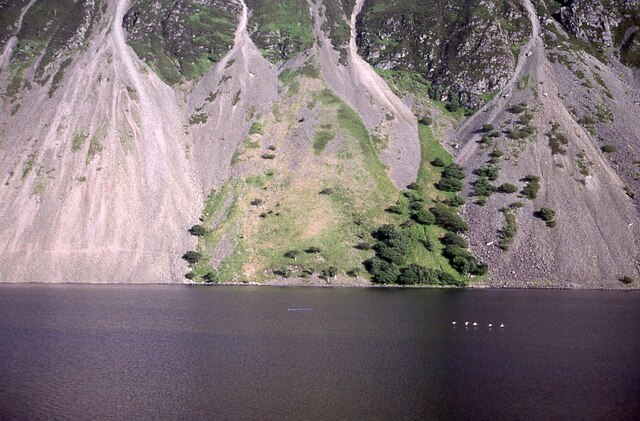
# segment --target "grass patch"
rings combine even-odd
[[[313,148],[315,153],[318,154],[322,153],[329,141],[333,140],[335,137],[335,133],[330,131],[324,130],[320,130],[315,132],[313,140]]]
[[[250,127],[249,131],[249,135],[257,134],[259,135],[263,135],[264,133],[264,127],[262,123],[258,122],[254,122]]]
[[[83,132],[79,132],[74,135],[74,136],[72,140],[72,145],[71,149],[74,153],[75,152],[81,149],[88,136],[84,133]]]

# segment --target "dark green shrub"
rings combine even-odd
[[[337,267],[331,266],[326,269],[322,270],[320,276],[325,279],[329,279],[338,275],[338,271]]]
[[[430,116],[424,116],[418,120],[418,123],[421,124],[428,126],[430,126],[432,123],[433,125],[433,118]]]
[[[549,227],[554,227],[556,224],[555,218],[556,214],[555,210],[545,207],[543,207],[538,211],[533,214],[547,223],[545,224]]]
[[[272,160],[276,158],[275,154],[271,153],[265,153],[261,155],[261,159],[262,158],[266,160]]]
[[[254,199],[249,203],[253,206],[259,206],[263,204],[264,202],[265,201],[259,198],[255,198],[257,199]]]
[[[278,268],[273,270],[273,273],[284,278],[288,278],[292,275],[292,271],[290,268],[286,267],[281,267],[283,268]]]
[[[400,271],[398,267],[388,262],[377,257],[373,257],[363,262],[366,269],[372,276],[373,282],[383,284],[395,283],[400,273]]]
[[[463,184],[462,180],[460,180],[453,178],[443,178],[434,185],[438,190],[452,192],[457,192],[462,190]]]
[[[218,283],[219,281],[219,276],[217,272],[212,270],[208,270],[203,276],[203,280],[207,283]]]
[[[358,277],[360,272],[360,268],[358,267],[354,267],[346,272],[347,276],[352,277]]]
[[[458,246],[452,245],[447,245],[443,251],[443,255],[448,258],[452,267],[462,274],[483,275],[487,273],[488,267],[485,262],[480,262],[468,251]]]
[[[435,284],[439,283],[438,273],[434,270],[415,264],[411,264],[402,270],[397,279],[397,283],[403,285],[426,284]]]
[[[518,187],[512,184],[508,183],[504,183],[497,188],[498,192],[503,193],[509,194],[514,193],[518,191]]]
[[[425,235],[421,242],[425,248],[426,249],[431,252],[435,251],[435,247],[431,239],[427,233],[425,233]]]
[[[398,238],[402,236],[402,232],[393,225],[389,224],[386,224],[381,226],[376,230],[372,233],[373,237],[381,241],[385,241]]]
[[[482,131],[486,133],[494,130],[494,126],[491,124],[483,124],[482,129]]]
[[[455,232],[462,232],[467,231],[469,227],[467,223],[453,210],[445,206],[440,205],[436,205],[435,207],[430,208],[431,213],[435,216],[435,220],[436,224],[450,231]]]
[[[634,279],[632,277],[628,276],[625,276],[619,280],[626,285],[632,284],[634,281]]]
[[[189,229],[190,234],[196,236],[203,236],[207,234],[207,231],[204,226],[198,224],[193,226]]]
[[[492,195],[496,191],[496,187],[490,183],[487,177],[479,176],[474,184],[474,195],[481,197],[487,197]]]
[[[319,194],[324,195],[330,195],[334,193],[334,189],[332,188],[323,188],[319,193]]]
[[[370,243],[366,242],[361,242],[357,244],[354,247],[359,250],[369,250],[373,247],[372,246]]]
[[[458,207],[465,204],[465,203],[464,199],[460,196],[458,195],[453,196],[453,197],[446,199],[443,203],[451,207]]]
[[[468,244],[466,240],[461,236],[455,233],[451,232],[447,232],[441,240],[442,244],[445,245],[451,245],[460,247],[465,249],[468,248]]]
[[[417,183],[413,182],[407,186],[407,189],[412,190],[419,190],[419,185]]]
[[[625,186],[624,188],[625,192],[629,198],[634,199],[636,198],[636,194],[633,189],[629,186]]]
[[[298,255],[299,255],[299,251],[297,250],[290,250],[284,253],[284,257],[296,260]]]
[[[401,215],[404,213],[404,210],[402,206],[398,204],[394,205],[393,205],[386,209],[386,212]]]
[[[305,249],[305,253],[310,254],[317,254],[321,253],[321,249],[318,247],[312,246]]]
[[[518,229],[514,207],[506,207],[501,210],[505,218],[505,224],[498,232],[500,240],[500,248],[505,251],[508,251],[514,239]]]
[[[415,211],[419,210],[424,209],[424,204],[421,202],[412,202],[409,204],[409,208],[411,211]]]
[[[435,167],[445,167],[446,164],[445,163],[441,158],[438,157],[431,161],[431,165]]]
[[[188,251],[181,257],[191,265],[195,264],[203,258],[203,256],[200,252],[196,251]]]
[[[425,225],[431,225],[435,223],[435,217],[429,210],[423,209],[419,209],[414,211],[413,211],[411,215],[414,220],[420,224]]]
[[[404,197],[406,197],[409,201],[410,202],[423,202],[424,198],[421,196],[419,192],[412,190],[404,190],[402,193]]]
[[[474,174],[478,176],[483,176],[488,178],[489,180],[494,181],[498,179],[499,175],[499,167],[495,165],[490,165],[488,166],[483,166],[474,171]]]
[[[608,144],[601,146],[602,153],[613,153],[617,151],[617,149],[614,145]]]
[[[461,180],[465,178],[465,176],[464,171],[462,167],[454,163],[448,165],[443,169],[442,173],[442,177],[445,178],[450,178],[457,179]]]
[[[520,119],[520,123],[524,125],[528,125],[530,123],[534,116],[530,113],[528,112],[521,116]]]
[[[537,196],[540,186],[539,181],[539,177],[533,176],[527,176],[522,180],[527,183],[523,189],[521,190],[521,194],[531,200],[534,200]]]
[[[386,261],[396,265],[401,265],[405,263],[408,257],[405,250],[391,246],[387,244],[382,242],[377,242],[373,247],[376,253],[376,256]]]
[[[499,158],[503,156],[505,154],[497,147],[491,152],[490,156],[494,158]]]
[[[443,271],[439,271],[438,274],[439,283],[442,285],[446,285],[462,287],[465,285],[464,281],[458,279],[454,276],[448,273]]]

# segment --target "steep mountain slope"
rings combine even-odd
[[[640,112],[638,97],[637,71],[623,66],[618,60],[619,48],[604,58],[601,46],[611,47],[619,27],[633,34],[638,2],[618,2],[606,18],[598,14],[604,6],[574,2],[557,9],[556,2],[538,3],[538,11],[530,1],[523,1],[532,29],[526,43],[520,46],[517,64],[497,94],[459,127],[450,130],[447,136],[458,163],[466,167],[470,182],[463,191],[469,202],[463,212],[471,227],[469,235],[472,249],[476,255],[489,262],[494,284],[513,286],[539,285],[568,287],[599,286],[615,287],[624,274],[636,275],[640,265],[637,201],[632,200],[638,179],[637,167],[640,136],[636,120]],[[421,70],[425,88],[434,96],[433,85],[441,83],[441,75],[419,66],[421,61],[398,52],[397,44],[390,50],[387,39],[424,39],[431,29],[424,29],[426,35],[414,34],[414,25],[399,25],[404,30],[383,32],[392,22],[386,22],[377,45],[371,44],[370,28],[362,29],[361,49],[368,54],[372,63],[395,69],[387,74],[390,80],[397,80],[408,69]],[[463,75],[480,65],[495,70],[487,58],[446,67]],[[368,13],[362,19],[378,21],[387,13],[371,0]],[[547,228],[538,211],[545,206],[556,213],[552,228]],[[482,23],[464,27],[468,31],[486,33]],[[424,22],[408,11],[409,16],[400,18],[401,22]],[[476,93],[489,94],[492,88],[485,85]],[[582,20],[604,30],[588,30]],[[581,38],[577,39],[566,33],[564,25]],[[465,91],[473,91],[473,84],[461,90],[461,100]],[[436,50],[430,57],[440,57],[443,53]],[[468,106],[476,106],[474,102],[460,101]],[[481,71],[476,80],[486,78]]]
[[[96,7],[88,2],[82,5],[89,18],[74,28],[70,27],[72,19],[62,22],[44,49],[29,45],[42,39],[42,34],[31,42],[30,33],[55,26],[57,22],[41,22],[43,13],[59,17],[66,5],[63,1],[54,5],[30,2],[21,28],[17,29],[18,42],[3,73],[3,80],[11,79],[5,87],[0,125],[2,136],[2,188],[0,192],[0,214],[3,222],[0,232],[2,281],[99,282],[160,282],[180,277],[185,268],[179,254],[194,242],[183,228],[197,216],[199,194],[193,166],[186,157],[182,125],[183,111],[177,104],[174,92],[144,66],[126,43],[121,22],[128,3],[120,1]],[[60,40],[60,57],[50,44]],[[21,85],[27,87],[14,92],[13,85]],[[51,8],[54,13],[41,10]]]
[[[381,283],[460,285],[472,278],[479,285],[516,286],[620,287],[621,276],[637,277],[640,269],[639,204],[631,198],[639,188],[640,95],[637,65],[638,1],[482,1],[282,0],[278,2],[202,0],[26,0],[0,2],[0,181],[0,282],[160,282],[219,281],[358,284]]]

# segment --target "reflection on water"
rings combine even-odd
[[[640,295],[636,293],[581,291],[448,291],[444,290],[149,286],[85,286],[1,285],[0,290],[0,415],[11,417],[41,418],[46,417],[143,419],[150,418],[263,418],[278,419],[377,418],[549,419],[568,418],[640,419]]]

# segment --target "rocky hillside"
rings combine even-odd
[[[237,0],[0,0],[0,282],[236,282],[369,285],[375,283],[593,288],[637,288],[640,271],[639,205],[634,192],[640,192],[640,137],[639,4],[637,0],[556,1],[362,0]]]

